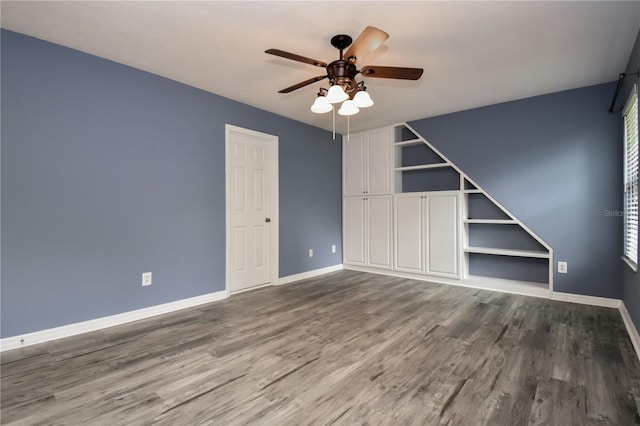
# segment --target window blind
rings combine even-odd
[[[624,151],[625,155],[624,162],[624,255],[631,264],[636,268],[638,261],[638,151],[638,105],[637,86],[635,86],[628,102],[623,111],[624,121]]]

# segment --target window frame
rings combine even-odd
[[[623,221],[623,259],[636,273],[638,268],[638,229],[639,219],[638,208],[639,196],[638,192],[639,178],[639,170],[638,165],[639,161],[638,130],[638,91],[637,84],[634,85],[633,89],[623,109],[623,130],[624,134],[623,141],[623,206],[624,210]],[[634,134],[629,135],[628,123],[627,116],[632,117],[631,121],[631,125],[635,124]],[[635,241],[635,247],[629,247],[629,241]],[[629,164],[629,152],[633,150],[631,157],[631,164]],[[635,147],[629,147],[630,143],[635,144]],[[631,209],[635,214],[629,213]],[[630,167],[635,168],[630,171]]]

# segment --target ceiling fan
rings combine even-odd
[[[330,89],[320,89],[317,100],[326,95],[323,108],[316,110],[312,107],[313,112],[328,112],[333,108],[328,104],[346,101],[338,113],[344,115],[351,115],[358,112],[358,107],[365,107],[373,104],[362,81],[357,82],[355,78],[358,73],[368,77],[409,80],[418,80],[423,73],[423,68],[415,68],[380,66],[366,66],[358,70],[356,64],[381,45],[389,38],[389,34],[373,26],[367,26],[354,42],[349,35],[341,34],[332,37],[331,44],[340,51],[339,59],[329,63],[277,49],[267,49],[265,53],[305,63],[326,69],[326,74],[311,78],[281,90],[278,93],[288,93],[324,79],[329,79]],[[356,101],[357,105],[348,104],[349,100]]]

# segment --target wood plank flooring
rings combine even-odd
[[[3,353],[1,357],[1,423],[8,425],[243,425],[405,425],[640,425],[640,364],[616,309],[594,307],[349,271],[342,271],[290,285],[256,290],[218,302],[88,334]]]

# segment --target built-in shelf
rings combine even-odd
[[[401,123],[390,128],[388,147],[391,157],[379,156],[389,160],[395,208],[402,204],[404,218],[415,218],[415,208],[401,202],[405,197],[412,198],[408,193],[434,193],[433,197],[456,194],[456,221],[459,238],[456,252],[459,269],[459,281],[469,286],[537,296],[548,296],[553,289],[553,249],[530,230],[496,200],[475,183],[458,167],[407,124]],[[405,228],[417,235],[421,234],[418,222],[413,221]],[[390,219],[397,228],[402,221],[398,219],[398,212],[394,211]],[[354,179],[361,179],[362,170],[354,167]],[[429,208],[437,203],[421,203],[423,208]],[[421,250],[411,239],[411,250]],[[520,249],[497,248],[499,247],[519,247]],[[452,194],[444,194],[445,190]]]
[[[432,164],[420,165],[412,166],[396,167],[395,170],[397,172],[405,171],[418,170],[431,169],[438,168],[451,167],[450,163],[434,163],[436,164]]]
[[[487,254],[491,255],[512,256],[518,257],[537,258],[542,258],[546,259],[550,258],[550,254],[548,252],[527,250],[507,249],[484,247],[468,247],[463,250],[467,253]]]
[[[425,145],[423,140],[421,139],[410,139],[412,140],[401,141],[395,142],[394,145],[398,147],[408,146],[417,145]]]
[[[466,219],[465,218],[464,223],[475,224],[514,224],[518,223],[514,220],[508,219]]]
[[[492,290],[496,290],[519,294],[524,294],[533,296],[546,297],[549,295],[550,291],[548,284],[535,282],[516,280],[488,277],[484,276],[468,275],[464,280],[465,284],[480,288],[484,288]]]

